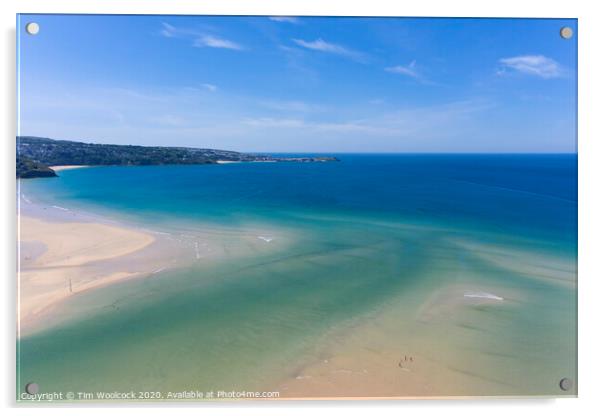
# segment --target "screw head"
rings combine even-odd
[[[562,27],[560,31],[560,36],[564,39],[568,39],[572,38],[573,34],[573,29],[567,26],[568,27]]]
[[[572,389],[573,385],[573,381],[569,378],[562,378],[559,383],[559,387],[564,391],[568,391]]]
[[[25,27],[26,32],[31,35],[35,35],[39,33],[40,27],[38,23],[34,22],[29,22],[31,23],[27,23]]]
[[[39,387],[37,383],[36,383],[31,382],[26,384],[25,389],[26,392],[31,395],[37,394],[39,391]]]

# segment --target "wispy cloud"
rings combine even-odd
[[[176,35],[177,29],[173,26],[167,23],[163,22],[162,25],[163,27],[160,32],[164,37],[175,37]]]
[[[394,135],[398,132],[391,130],[388,126],[372,125],[367,123],[351,121],[333,122],[315,122],[302,119],[290,118],[259,117],[257,118],[246,118],[242,120],[243,124],[256,128],[265,129],[292,129],[296,130],[301,129],[315,133],[358,133],[369,134]]]
[[[366,61],[366,55],[362,53],[343,46],[325,41],[320,38],[313,41],[308,41],[300,39],[291,39],[294,43],[304,48],[308,49],[337,55],[349,58],[359,62],[363,62]]]
[[[287,62],[289,69],[304,79],[304,82],[312,82],[318,79],[318,73],[315,68],[310,67],[304,58],[305,51],[300,48],[282,45],[279,45],[278,47]]]
[[[390,73],[399,75],[411,78],[420,83],[424,85],[436,85],[438,84],[429,79],[425,75],[423,69],[419,68],[415,60],[406,65],[398,65],[384,68],[385,71]]]
[[[245,48],[237,42],[220,37],[213,34],[206,33],[193,29],[176,27],[167,23],[163,22],[160,34],[165,37],[170,38],[174,38],[187,39],[192,41],[192,46],[197,47],[205,47],[226,49],[239,51]]]
[[[200,36],[201,32],[196,30],[187,28],[177,27],[165,22],[162,22],[162,28],[159,33],[164,37],[173,38],[178,38],[193,37]]]
[[[548,79],[561,77],[564,73],[563,69],[559,63],[552,59],[541,55],[525,55],[500,59],[499,62],[502,68],[497,72],[499,76],[504,74],[509,70],[536,76],[541,78]]]
[[[270,16],[272,17],[267,17],[271,20],[276,22],[280,22],[296,24],[300,22],[298,18],[290,16]]]
[[[250,126],[264,128],[294,128],[307,127],[307,123],[303,120],[297,119],[284,118],[262,117],[247,117],[242,120],[243,124]]]
[[[310,103],[304,101],[294,100],[279,100],[273,99],[271,100],[259,100],[258,104],[265,108],[281,112],[308,113],[325,111],[327,108],[322,105]]]
[[[221,38],[211,35],[204,35],[194,40],[194,47],[202,47],[219,48],[235,50],[241,50],[244,48],[237,43],[226,39]]]
[[[481,124],[490,122],[494,103],[479,98],[417,107],[411,105],[399,107],[386,104],[384,108],[370,109],[365,101],[358,106],[351,102],[331,107],[322,108],[322,102],[286,101],[261,102],[258,97],[251,96],[245,97],[201,92],[201,83],[193,87],[144,90],[136,90],[113,88],[83,88],[74,85],[56,86],[56,90],[39,93],[37,88],[25,102],[29,105],[23,109],[27,127],[25,134],[36,134],[69,139],[88,138],[108,143],[163,145],[168,142],[175,145],[264,152],[301,150],[316,151],[420,151],[428,150],[451,151],[485,149],[488,145],[482,136]]]
[[[393,73],[407,76],[418,79],[420,76],[416,69],[416,61],[414,60],[409,64],[405,66],[401,65],[394,66],[385,68],[385,71]]]
[[[202,87],[211,92],[213,92],[217,91],[218,87],[215,85],[207,83],[203,83],[205,84],[201,84]]]
[[[312,120],[305,117],[247,117],[242,120],[242,124],[259,129],[277,129],[293,131],[303,131],[312,133],[345,134],[368,134],[377,137],[393,137],[399,139],[408,138],[418,135],[422,135],[426,137],[453,136],[466,130],[467,126],[472,123],[477,115],[490,109],[495,105],[487,100],[473,99],[471,100],[458,101],[432,106],[413,108],[406,108],[385,112],[374,116],[339,120]],[[446,126],[442,130],[441,126]]]

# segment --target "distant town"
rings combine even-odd
[[[62,140],[29,136],[18,136],[16,140],[17,148],[16,176],[20,178],[51,177],[58,175],[51,166],[76,165],[101,166],[116,165],[164,165],[187,164],[216,164],[222,162],[282,162],[301,163],[332,162],[339,161],[336,157],[324,156],[282,157],[267,155],[245,153],[223,150],[180,147],[169,147],[99,144]]]

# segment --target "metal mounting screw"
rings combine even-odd
[[[568,391],[572,389],[573,385],[573,381],[569,378],[562,378],[559,383],[559,387],[564,391]]]
[[[38,23],[34,22],[29,22],[31,23],[27,23],[25,27],[26,32],[31,35],[36,35],[39,33],[40,27]]]
[[[31,383],[26,384],[25,389],[26,392],[31,395],[37,394],[39,391],[39,387],[37,383],[29,382]]]
[[[565,26],[566,27],[562,27],[560,31],[560,36],[564,39],[568,39],[572,38],[573,34],[573,31],[571,27]]]

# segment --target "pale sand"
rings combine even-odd
[[[87,165],[59,165],[57,166],[50,166],[50,168],[54,170],[56,172],[63,170],[75,169],[82,168],[90,167]]]
[[[502,381],[472,373],[461,364],[457,367],[451,363],[470,362],[471,358],[468,353],[465,357],[458,356],[443,358],[446,354],[432,354],[440,340],[423,333],[424,329],[435,325],[444,329],[453,324],[446,321],[469,305],[487,305],[503,307],[506,301],[487,297],[466,297],[465,294],[499,292],[497,288],[487,288],[487,292],[473,292],[470,285],[450,285],[425,298],[416,310],[393,304],[382,311],[366,318],[343,330],[331,332],[324,336],[324,341],[308,364],[301,366],[294,375],[277,386],[283,398],[306,398],[310,397],[335,398],[396,398],[458,396],[466,396],[493,391],[503,394],[511,391]]]
[[[280,230],[268,229],[262,226],[235,229],[217,228],[207,225],[190,230],[182,231],[161,232],[143,229],[134,229],[100,223],[93,218],[74,211],[29,209],[36,206],[32,204],[25,207],[31,211],[20,215],[19,258],[20,303],[19,310],[20,336],[35,332],[66,320],[76,319],[95,310],[79,305],[76,311],[62,308],[64,301],[83,292],[122,282],[130,278],[152,277],[166,270],[200,262],[222,261],[227,258],[252,256],[269,251],[284,250],[290,245],[290,237]]]
[[[147,233],[136,230],[98,223],[86,222],[51,222],[20,215],[20,237],[21,251],[19,282],[20,300],[19,309],[20,326],[29,326],[46,311],[62,301],[76,294],[135,276],[136,272],[111,270],[107,269],[99,273],[97,269],[92,277],[88,267],[94,262],[115,260],[143,249],[155,242],[155,237]],[[30,248],[36,247],[37,251]]]
[[[528,302],[528,294],[503,282],[491,282],[473,278],[467,271],[460,278],[453,273],[443,281],[454,282],[433,291],[413,294],[409,297],[402,297],[344,329],[328,332],[291,376],[277,384],[283,398],[333,397],[344,398],[368,397],[372,398],[466,396],[485,395],[514,396],[524,391],[517,387],[523,382],[509,378],[506,370],[507,366],[521,368],[521,355],[506,355],[498,343],[486,344],[493,331],[505,331],[504,312]],[[574,285],[576,272],[571,262],[545,254],[513,250],[506,247],[455,240],[454,243],[476,256],[497,266],[528,278],[536,278],[551,284]],[[486,322],[483,318],[484,310],[492,312]],[[494,323],[494,328],[485,325]],[[513,339],[511,330],[508,339]]]

